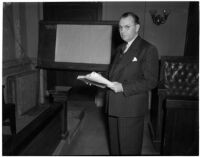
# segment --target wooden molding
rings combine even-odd
[[[5,77],[18,74],[19,73],[31,70],[32,69],[31,66],[32,63],[30,59],[29,58],[26,58],[22,59],[17,59],[5,61],[3,63],[3,77]]]

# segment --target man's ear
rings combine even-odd
[[[140,26],[139,24],[136,24],[136,32],[139,32]]]

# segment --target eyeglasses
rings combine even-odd
[[[125,31],[128,31],[129,30],[131,26],[135,26],[133,25],[124,25],[126,26],[121,27],[123,26],[119,26],[119,31],[122,31],[124,27]]]

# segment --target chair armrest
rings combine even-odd
[[[184,97],[175,96],[171,97],[167,97],[166,102],[166,106],[164,107],[169,108],[183,108],[198,109],[199,100],[197,98],[189,97]]]

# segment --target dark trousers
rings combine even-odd
[[[144,119],[143,115],[142,117],[123,117],[125,118],[109,116],[108,118],[109,130],[110,150],[110,155],[139,155],[141,154],[143,138]]]

